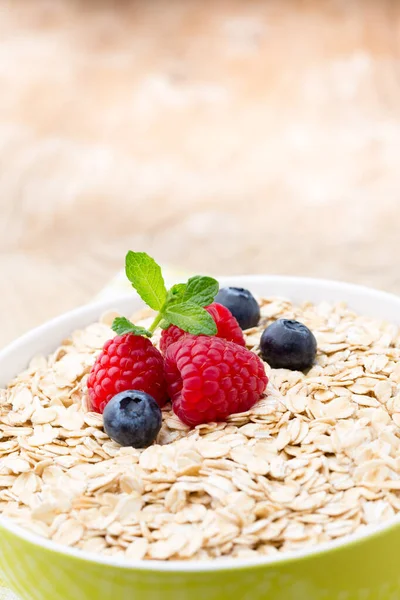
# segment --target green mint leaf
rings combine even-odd
[[[188,285],[183,283],[179,283],[172,286],[168,293],[167,300],[168,305],[174,304],[175,303],[179,303],[183,302],[183,299],[187,286]]]
[[[144,336],[151,337],[152,333],[142,327],[137,326],[130,321],[124,317],[116,317],[113,322],[112,326],[112,330],[119,335],[123,335],[128,333],[132,333],[135,335],[140,335]]]
[[[185,302],[189,301],[200,306],[207,306],[212,303],[219,289],[219,282],[212,278],[205,276],[195,276],[188,280],[185,292],[182,301]]]
[[[179,304],[174,304],[171,306],[167,306],[165,312],[165,317],[170,323],[179,327],[189,333],[196,335],[204,334],[205,335],[215,335],[217,332],[217,328],[215,323],[210,314],[204,309],[198,305],[190,302],[187,302]]]
[[[127,277],[140,296],[149,307],[157,311],[161,310],[167,298],[167,292],[161,270],[160,266],[147,254],[143,252],[137,252],[129,251],[126,257],[126,273]]]
[[[185,283],[180,283],[173,285],[170,290],[170,293],[174,296],[182,296],[184,293],[187,287],[187,284]]]

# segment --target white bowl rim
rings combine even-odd
[[[10,518],[0,515],[0,526],[6,530],[29,543],[53,552],[79,560],[131,571],[142,571],[184,573],[197,573],[213,571],[220,571],[279,566],[279,564],[302,560],[325,553],[329,553],[351,545],[356,545],[365,540],[372,538],[400,525],[400,513],[381,524],[366,526],[361,532],[352,534],[308,548],[280,553],[274,556],[248,559],[232,558],[223,558],[212,560],[181,561],[177,560],[164,561],[142,560],[129,561],[125,559],[104,556],[73,548],[46,539],[14,523]],[[372,299],[397,303],[399,307],[399,325],[400,323],[400,296],[364,286],[332,280],[292,276],[266,275],[238,275],[218,277],[221,285],[246,285],[251,288],[252,283],[286,284],[290,286],[317,287],[328,292],[327,302],[329,302],[329,291],[368,296]],[[99,315],[119,303],[132,301],[135,295],[129,294],[114,298],[91,303],[63,314],[26,333],[0,351],[0,363],[8,353],[61,322],[68,322],[79,316],[91,315],[94,311]]]

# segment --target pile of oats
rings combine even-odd
[[[400,509],[400,335],[396,326],[359,316],[341,304],[329,304],[294,306],[287,300],[261,299],[262,326],[246,332],[248,347],[257,352],[260,336],[265,326],[278,317],[296,318],[310,327],[318,339],[318,363],[306,374],[284,370],[267,370],[270,380],[266,396],[249,412],[231,416],[226,423],[202,425],[190,430],[166,407],[158,443],[145,450],[118,447],[103,431],[101,416],[88,410],[86,381],[89,372],[105,341],[113,335],[110,326],[114,315],[107,314],[102,321],[72,335],[50,358],[38,357],[0,395],[0,511],[24,527],[50,540],[92,552],[131,559],[182,560],[265,556],[329,541],[393,517]]]

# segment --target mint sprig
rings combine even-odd
[[[137,326],[128,319],[124,317],[116,317],[113,322],[112,329],[119,335],[123,335],[128,333],[132,333],[135,335],[140,335],[148,337],[152,337],[152,333],[143,327]]]
[[[127,277],[142,299],[149,307],[155,310],[161,310],[167,298],[167,292],[161,270],[160,266],[147,254],[143,252],[135,252],[129,251],[126,257],[126,273]]]
[[[200,306],[207,306],[212,303],[219,290],[219,285],[217,281],[211,277],[201,276],[196,276],[189,279],[186,285],[182,300],[184,303],[189,301]]]
[[[148,306],[158,313],[148,330],[137,326],[124,317],[119,317],[114,320],[112,327],[117,334],[131,333],[151,337],[158,326],[165,329],[172,324],[177,326],[189,333],[196,335],[214,335],[217,331],[216,325],[210,314],[203,307],[212,303],[219,289],[219,283],[211,277],[203,276],[192,277],[185,283],[176,284],[167,291],[160,267],[147,253],[129,251],[126,257],[126,274],[133,287]]]
[[[215,322],[209,313],[203,307],[191,302],[185,302],[187,303],[174,304],[166,309],[165,318],[169,323],[177,326],[187,332],[196,335],[204,334],[205,335],[215,335],[217,332],[217,328]]]
[[[187,286],[187,284],[183,283],[179,283],[172,286],[172,287],[169,291],[167,297],[167,301],[169,305],[180,303],[184,300],[183,299]]]

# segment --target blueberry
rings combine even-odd
[[[238,287],[228,287],[220,289],[215,299],[216,302],[221,304],[228,308],[238,322],[241,328],[244,330],[257,326],[260,318],[260,309],[258,304],[251,292],[246,289]]]
[[[311,367],[315,360],[317,345],[316,339],[311,331],[303,324],[295,320],[279,319],[264,330],[260,342],[261,357],[273,368],[283,368],[293,370],[303,371]]]
[[[109,437],[122,446],[131,446],[137,448],[144,448],[152,444],[160,430],[162,421],[161,411],[158,405],[152,396],[141,391],[134,390],[130,390],[118,394],[113,397],[106,406],[103,414],[104,424],[104,428]]]

